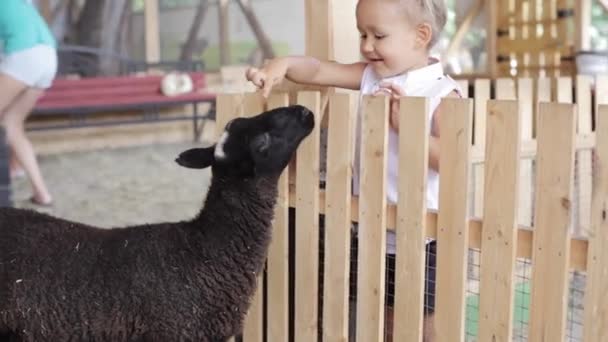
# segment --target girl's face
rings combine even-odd
[[[428,54],[426,44],[418,37],[416,26],[408,22],[405,11],[396,1],[376,0],[359,0],[356,15],[358,29],[360,33],[360,52],[365,59],[373,68],[376,73],[383,78],[403,73],[412,69],[427,66]]]

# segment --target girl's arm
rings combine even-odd
[[[440,149],[439,145],[440,129],[440,120],[442,113],[442,107],[441,105],[436,108],[434,113],[433,118],[431,125],[431,135],[429,139],[429,159],[428,157],[429,168],[439,173],[439,165]],[[451,97],[460,98],[461,96],[454,91],[445,97]]]
[[[429,146],[428,167],[439,173],[439,144],[440,128],[441,106],[438,106],[433,115],[433,119],[431,125],[431,132],[429,140]],[[399,111],[400,113],[399,104],[399,98],[406,95],[405,91],[398,86],[390,83],[382,83],[380,90],[375,93],[375,95],[382,94],[382,93],[391,95],[390,116],[390,126],[397,132],[399,132]],[[461,96],[455,91],[447,95],[447,97],[454,97],[458,98]]]
[[[356,90],[360,88],[360,83],[366,63],[361,62],[350,64],[342,64],[334,62],[322,61],[312,57],[302,56],[278,57],[270,61],[262,69],[252,68],[248,69],[246,75],[247,79],[263,90],[263,96],[268,96],[273,86],[279,83],[285,78],[297,83],[324,86],[328,86],[352,89]]]

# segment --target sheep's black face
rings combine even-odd
[[[263,175],[280,174],[286,166],[300,143],[312,130],[314,126],[314,116],[311,111],[302,106],[296,105],[271,110],[250,118],[238,118],[231,121],[227,124],[224,132],[217,143],[211,147],[193,149],[183,152],[176,160],[178,164],[191,168],[204,168],[211,166],[222,174],[231,176],[246,177]]]

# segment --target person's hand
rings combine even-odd
[[[386,82],[382,82],[379,89],[372,95],[376,96],[382,94],[390,96],[390,113],[389,120],[390,126],[394,129],[398,131],[399,127],[400,98],[406,95],[404,89],[397,85],[392,83]]]
[[[277,58],[267,62],[261,69],[250,67],[246,72],[246,77],[248,81],[250,81],[261,90],[264,97],[268,97],[273,86],[281,82],[286,77],[288,66],[288,61],[284,58]]]

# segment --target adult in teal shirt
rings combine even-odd
[[[52,197],[46,185],[41,173],[32,144],[25,134],[24,123],[35,104],[46,88],[50,87],[57,70],[57,62],[56,43],[47,25],[30,0],[0,0],[0,74],[0,121],[6,131],[7,139],[11,152],[11,172],[16,175],[22,168],[28,176],[32,186],[33,194],[31,198],[33,203],[41,205],[51,205]]]

